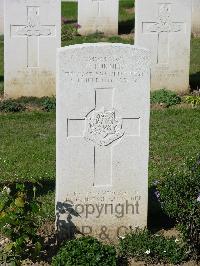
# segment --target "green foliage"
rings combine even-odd
[[[4,183],[7,181],[11,182],[18,180],[23,181],[21,182],[35,180],[45,182],[48,180],[55,180],[55,142],[56,138],[55,133],[55,112],[23,112],[19,113],[0,114],[0,134],[1,138],[0,147],[0,182]]]
[[[188,95],[190,96],[186,96],[184,99],[185,102],[192,105],[192,107],[195,107],[200,105],[200,95]]]
[[[165,263],[172,263],[177,264],[186,260],[188,256],[187,253],[187,249],[185,245],[181,241],[174,238],[173,237],[169,238],[165,238],[164,236],[151,234],[148,230],[143,230],[137,229],[137,230],[127,235],[126,235],[124,239],[120,239],[119,250],[120,254],[124,257],[129,257],[149,263],[155,263],[155,264],[160,262]]]
[[[160,104],[167,107],[178,104],[181,102],[181,98],[174,92],[168,90],[162,89],[160,90],[159,90],[151,92],[151,103],[154,104]]]
[[[30,254],[35,259],[39,254],[42,246],[40,237],[37,234],[37,226],[35,222],[36,213],[38,212],[39,208],[39,204],[35,197],[36,188],[33,186],[31,195],[26,189],[24,184],[16,184],[15,190],[5,186],[0,194],[0,226],[2,234],[9,239],[9,243],[4,246],[3,252],[7,258],[7,262],[13,261],[18,262],[27,258]]]
[[[15,102],[25,105],[38,106],[39,108],[42,104],[45,98],[46,100],[46,97],[39,98],[37,97],[23,97],[25,96],[21,97],[15,100]]]
[[[56,98],[54,97],[44,97],[43,100],[42,104],[42,108],[43,110],[48,112],[53,111],[56,109]]]
[[[114,247],[113,246],[105,245],[100,242],[96,239],[91,237],[83,237],[78,239],[77,239],[66,242],[55,257],[54,257],[52,262],[52,266],[72,266],[76,265],[85,266],[95,266],[99,265],[104,266],[115,266],[117,262],[116,255],[116,251]]]
[[[196,158],[188,159],[184,165],[180,169],[174,170],[168,173],[166,177],[158,186],[158,190],[160,194],[160,200],[163,208],[166,213],[172,218],[176,219],[183,234],[184,239],[190,246],[193,253],[195,257],[200,257],[200,157]]]
[[[0,112],[7,112],[5,113],[12,112],[20,112],[25,110],[25,106],[21,103],[14,101],[16,100],[9,99],[8,100],[4,100],[0,102]]]
[[[73,40],[76,35],[77,37],[77,30],[79,26],[76,24],[69,24],[67,25],[62,25],[62,34],[61,32],[62,38],[62,42],[66,41]]]

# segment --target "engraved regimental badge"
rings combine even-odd
[[[107,146],[120,138],[124,135],[124,131],[122,128],[122,120],[121,118],[116,116],[116,112],[114,109],[110,111],[105,110],[104,107],[98,111],[94,110],[89,113],[86,118],[86,122],[85,137],[86,140],[91,141],[96,145],[101,146]]]

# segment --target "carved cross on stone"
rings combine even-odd
[[[33,68],[38,67],[39,67],[39,37],[43,36],[44,37],[55,37],[55,25],[40,25],[39,17],[40,17],[39,11],[39,7],[27,7],[27,24],[25,25],[11,25],[11,37],[23,37],[27,38],[27,67]]]
[[[100,16],[101,8],[101,2],[104,2],[106,0],[92,0],[92,2],[96,2],[98,5],[98,16]]]
[[[118,112],[114,109],[113,105],[114,89],[112,88],[106,88],[102,89],[95,89],[95,102],[94,109],[89,112],[84,118],[73,119],[67,118],[67,138],[83,138],[90,144],[94,145],[94,179],[93,186],[112,186],[112,175],[113,153],[113,147],[120,144],[120,139],[124,137],[134,137],[140,135],[140,118],[125,117],[121,118]],[[76,132],[76,134],[71,134],[71,132]]]
[[[168,3],[162,3],[164,4],[159,4],[158,11],[158,17],[157,22],[144,22],[142,23],[142,27],[143,33],[148,34],[153,34],[153,33],[157,34],[158,38],[157,55],[157,64],[166,64],[168,63],[169,55],[169,34],[172,33],[183,32],[184,30],[185,23],[183,22],[173,22],[171,16],[171,7],[172,5]]]

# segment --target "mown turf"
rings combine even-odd
[[[149,172],[149,178],[150,182],[156,179],[161,179],[167,171],[171,168],[178,168],[184,161],[187,157],[194,156],[200,152],[200,144],[199,140],[200,136],[200,110],[188,109],[168,109],[160,111],[151,111],[150,130],[150,149]]]
[[[0,181],[28,180],[37,179],[35,180],[48,179],[55,179],[55,113],[37,112],[39,113],[24,113],[0,115],[0,140],[1,138],[0,147]]]

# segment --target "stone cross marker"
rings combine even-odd
[[[192,0],[192,32],[195,38],[196,37],[200,37],[200,0]]]
[[[55,81],[56,59],[56,48],[60,48],[60,0],[48,0],[43,3],[38,0],[35,1],[31,0],[26,1],[22,0],[18,1],[14,0],[5,1],[5,26],[6,30],[5,35],[5,96],[16,98],[22,96],[35,96],[39,97],[46,96],[51,96],[55,94]],[[16,15],[12,17],[13,11]]]
[[[150,78],[149,61],[149,54],[147,50],[128,45],[118,44],[85,44],[61,48],[58,53],[57,100],[57,189],[56,193],[57,209],[57,228],[63,233],[69,234],[78,229],[83,233],[89,233],[100,237],[102,227],[107,229],[108,237],[112,239],[128,230],[130,225],[133,229],[138,226],[145,227],[147,220],[147,199],[148,169],[149,105]]]
[[[154,0],[136,0],[136,26],[135,43],[151,50],[151,69],[152,75],[151,88],[154,90],[164,88],[174,90],[181,92],[187,91],[189,86],[189,70],[190,48],[191,7],[190,0],[167,1],[163,0],[162,1]]]
[[[82,35],[87,35],[92,34],[97,32],[102,33],[106,35],[114,35],[118,34],[118,19],[119,5],[119,1],[117,0],[83,0],[78,2],[78,23],[80,26],[79,33]]]

